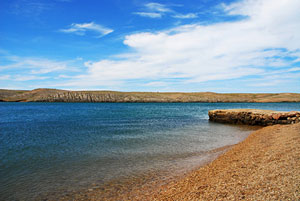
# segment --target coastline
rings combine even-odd
[[[145,195],[149,195],[164,185],[166,185],[184,178],[189,174],[210,163],[216,159],[221,155],[232,148],[235,144],[231,145],[227,145],[214,149],[203,152],[200,157],[199,155],[195,156],[194,164],[191,163],[191,158],[188,159],[188,161],[182,160],[180,165],[178,164],[174,167],[172,169],[155,171],[148,171],[143,173],[139,173],[134,175],[121,177],[113,179],[107,182],[100,184],[93,184],[84,189],[76,190],[65,192],[59,192],[63,195],[58,196],[56,193],[42,194],[36,197],[35,200],[58,200],[62,201],[77,200],[129,200],[134,199],[136,193]],[[180,166],[180,168],[176,167]]]
[[[253,132],[243,141],[235,145],[212,162],[197,169],[173,181],[144,187],[137,187],[128,192],[116,191],[104,200],[241,200],[296,200],[300,199],[300,146],[300,123],[289,125],[277,125],[265,127]],[[66,200],[72,198],[72,200],[98,200],[101,196],[101,190],[97,189],[83,193],[77,194],[61,198],[61,200]]]

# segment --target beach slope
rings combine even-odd
[[[292,125],[277,125],[266,127],[254,132],[244,141],[240,143],[208,165],[203,167],[184,178],[171,184],[165,185],[154,194],[152,198],[148,197],[149,200],[242,200],[300,200],[300,123]]]

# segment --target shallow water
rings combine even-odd
[[[55,194],[59,197],[61,193],[86,188],[93,184],[100,184],[135,175],[142,175],[148,172],[163,171],[177,172],[198,166],[207,156],[207,151],[228,145],[236,144],[245,138],[254,128],[210,123],[208,119],[207,110],[221,108],[252,108],[288,111],[300,109],[300,103],[0,103],[0,200],[33,200],[44,194]]]

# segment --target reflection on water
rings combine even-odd
[[[252,108],[282,110],[296,110],[300,107],[298,103],[213,103],[0,103],[0,200],[31,200],[47,195],[59,196],[67,192],[88,188],[92,185],[100,186],[127,178],[136,178],[150,181],[154,178],[160,178],[179,174],[196,167],[216,154],[207,151],[224,146],[235,144],[244,139],[255,128],[209,123],[207,114],[209,109],[226,108]]]

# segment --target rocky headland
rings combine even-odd
[[[30,91],[28,90],[10,90],[0,89],[0,101],[11,102],[300,102],[300,94],[296,93],[225,93],[201,92],[193,93],[171,92],[129,92],[107,91],[73,91],[53,89],[35,89]]]
[[[237,124],[254,125],[259,125],[264,126],[276,124],[292,124],[300,122],[300,111],[285,112],[281,112],[269,110],[246,109],[229,109],[225,110],[213,110],[209,111],[209,120],[211,121],[223,123]]]

